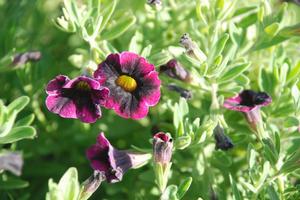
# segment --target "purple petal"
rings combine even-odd
[[[73,88],[78,83],[82,81],[86,83],[90,86],[91,89],[99,89],[100,87],[100,86],[99,82],[91,78],[84,76],[81,76],[77,77],[71,80],[65,85],[64,84],[64,88]]]
[[[63,86],[71,80],[66,76],[62,75],[58,75],[57,77],[49,82],[46,89],[47,94],[55,94],[59,93]]]
[[[154,71],[145,76],[144,79],[144,84],[142,88],[140,89],[141,91],[141,95],[142,101],[144,101],[146,102],[148,106],[153,106],[157,104],[159,102],[161,93],[160,92],[160,86],[161,82],[158,77],[158,73]]]
[[[101,118],[101,111],[100,106],[92,103],[85,105],[83,105],[77,109],[77,113],[76,113],[78,118],[83,122],[88,123],[92,123],[96,122],[96,121],[100,116]]]
[[[77,118],[76,110],[76,106],[72,100],[68,98],[60,96],[61,95],[57,95],[53,96],[48,96],[46,100],[46,105],[49,111],[55,113],[64,118]]]

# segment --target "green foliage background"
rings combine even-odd
[[[61,9],[64,4],[59,0],[0,0],[0,58],[13,55],[17,52],[36,50],[41,51],[42,59],[35,63],[29,63],[15,70],[0,72],[0,97],[6,105],[18,97],[24,95],[30,97],[30,104],[18,115],[18,119],[32,113],[36,116],[33,125],[37,132],[37,137],[32,140],[23,140],[17,143],[2,145],[3,149],[22,150],[25,164],[21,178],[29,183],[28,187],[14,189],[0,189],[0,199],[43,199],[48,189],[48,181],[51,177],[57,182],[65,171],[72,166],[78,169],[80,183],[93,173],[85,156],[85,149],[93,144],[98,133],[103,130],[113,145],[120,149],[129,149],[132,145],[147,149],[152,149],[150,141],[154,128],[171,133],[176,139],[178,130],[173,125],[173,112],[169,107],[179,100],[179,95],[168,91],[163,87],[170,80],[163,76],[162,98],[158,106],[154,107],[147,118],[137,121],[120,118],[114,112],[103,109],[103,117],[94,124],[84,124],[77,120],[63,119],[47,110],[44,103],[46,98],[45,85],[59,73],[74,77],[81,74],[81,69],[72,65],[68,57],[75,53],[88,55],[90,47],[79,35],[63,32],[55,27],[53,20],[62,15]],[[208,136],[203,144],[194,144],[182,150],[176,149],[173,160],[172,173],[169,183],[177,185],[186,177],[193,177],[192,185],[183,199],[210,199],[212,187],[221,199],[228,199],[232,194],[232,186],[229,176],[231,174],[243,195],[246,199],[252,196],[248,189],[237,178],[242,177],[245,181],[256,179],[251,176],[251,170],[255,171],[257,177],[261,176],[263,163],[269,159],[263,156],[263,151],[251,132],[241,114],[221,109],[229,128],[225,130],[235,143],[235,148],[229,152],[214,151],[213,137]],[[265,122],[270,133],[278,132],[282,146],[281,155],[284,161],[292,152],[297,151],[300,141],[296,127],[299,126],[299,114],[292,100],[291,87],[297,85],[298,74],[284,83],[276,78],[276,70],[280,72],[283,63],[287,63],[289,68],[286,77],[290,74],[293,68],[299,67],[299,37],[288,36],[290,40],[270,46],[263,47],[258,51],[243,51],[245,46],[258,43],[255,39],[246,41],[237,49],[239,53],[233,59],[247,63],[251,61],[251,67],[244,72],[244,77],[234,83],[220,86],[219,95],[225,98],[237,93],[243,88],[267,91],[273,98],[274,102],[270,107],[264,109]],[[118,1],[113,18],[108,24],[107,30],[123,17],[136,16],[136,22],[123,34],[108,41],[119,52],[128,50],[130,42],[137,31],[144,37],[139,44],[143,48],[152,44],[152,50],[148,59],[158,67],[170,58],[169,46],[179,47],[179,39],[186,31],[206,54],[210,54],[213,43],[209,42],[205,43],[214,27],[214,19],[209,19],[211,24],[203,25],[197,15],[196,8],[197,1],[173,0],[163,1],[164,9],[157,11],[145,6],[144,0]],[[139,169],[129,171],[121,182],[114,184],[103,183],[91,199],[159,199],[151,163]],[[187,116],[191,122],[198,117],[202,120],[210,115],[211,96],[210,91],[176,82],[193,91],[193,99],[189,101],[189,112]],[[281,20],[281,27],[289,26],[300,22],[300,7],[289,2],[287,9]],[[250,143],[260,153],[257,159],[257,167],[250,170],[247,164],[247,150]],[[236,26],[245,30],[258,23],[257,10],[251,16],[236,22]],[[286,175],[287,180],[284,186],[295,192],[295,199],[300,196],[295,186],[300,174],[295,170],[292,175]],[[238,1],[234,9],[253,6],[259,8],[261,1]],[[187,69],[195,68],[185,56],[175,54]],[[259,199],[272,199],[268,191],[278,187],[270,188],[267,183]],[[272,11],[277,12],[283,2],[271,1]],[[199,156],[202,152],[208,156],[204,162]],[[280,197],[288,199],[289,195],[285,194]],[[231,48],[225,45],[225,53]],[[13,177],[8,172],[4,176]],[[102,1],[105,7],[108,1]],[[234,20],[228,17],[227,21]],[[210,8],[212,13],[214,8]]]

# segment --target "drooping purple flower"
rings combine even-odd
[[[12,63],[13,67],[14,66],[22,65],[30,61],[36,61],[40,60],[41,56],[41,52],[37,51],[31,51],[33,52],[18,53],[20,54],[15,55],[14,59]]]
[[[125,172],[131,168],[136,168],[140,167],[148,162],[152,155],[149,154],[135,153],[124,150],[119,150],[113,147],[102,132],[98,135],[97,139],[97,143],[89,148],[86,153],[87,157],[90,161],[92,168],[99,171],[103,173],[106,179],[109,183],[113,183],[121,181],[123,176]]]
[[[109,93],[109,90],[106,88],[101,86],[99,82],[91,78],[84,76],[80,76],[71,80],[67,76],[59,75],[54,79],[49,82],[46,89],[48,96],[46,100],[46,105],[49,111],[55,113],[64,118],[78,118],[83,122],[90,123],[94,123],[97,119],[101,117],[101,112],[100,105],[102,105]]]
[[[257,92],[250,90],[245,90],[241,92],[241,93],[234,97],[225,100],[224,105],[224,107],[228,109],[237,111],[242,112],[246,115],[247,120],[252,128],[256,131],[256,126],[260,121],[261,123],[260,107],[269,105],[272,101],[272,99],[267,93],[263,92]]]
[[[217,125],[214,130],[213,133],[214,133],[214,137],[216,142],[216,144],[215,148],[218,149],[225,150],[225,151],[230,149],[234,147],[234,146],[230,138],[226,135],[225,136],[224,129],[219,125]]]
[[[192,93],[191,91],[178,86],[176,84],[170,83],[172,84],[167,85],[167,87],[170,91],[174,91],[180,94],[180,96],[186,99],[187,99],[187,100],[192,98]]]
[[[117,114],[125,118],[139,119],[144,118],[148,114],[149,106],[153,106],[157,104],[160,98],[160,81],[158,77],[158,74],[155,70],[154,65],[150,64],[146,59],[134,53],[128,52],[124,52],[119,54],[111,54],[100,64],[94,74],[94,77],[102,84],[110,90],[110,94],[104,106],[109,109],[114,109]]]
[[[160,67],[160,72],[163,73],[164,73],[170,77],[173,78],[186,82],[190,82],[191,81],[191,77],[189,72],[175,59],[172,59],[165,64],[161,66]]]
[[[170,162],[172,155],[173,142],[171,137],[167,134],[163,132],[159,132],[153,136],[153,151],[154,161],[157,163],[166,164],[170,163]]]

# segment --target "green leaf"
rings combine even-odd
[[[163,200],[178,200],[177,195],[176,196],[178,189],[176,185],[171,185],[167,187],[163,193],[160,199]]]
[[[78,180],[78,176],[77,169],[72,167],[68,169],[60,180],[58,184],[60,191],[62,191],[64,199],[69,200],[77,200],[80,190],[80,186]]]
[[[280,200],[280,199],[277,193],[272,185],[269,185],[267,188],[267,192],[269,196],[270,199],[273,200]]]
[[[189,108],[187,102],[185,98],[180,97],[179,104],[179,108],[181,112],[182,117],[183,117],[189,113]]]
[[[58,186],[56,183],[55,184],[51,178],[48,182],[49,193],[48,191],[46,195],[46,200],[64,200],[63,197],[63,195]]]
[[[11,103],[9,104],[8,108],[8,112],[11,113],[14,111],[16,111],[18,113],[28,104],[30,100],[29,97],[25,96],[22,96],[16,99]]]
[[[177,195],[178,199],[182,199],[185,194],[188,190],[191,184],[193,179],[191,178],[193,177],[188,177],[184,179],[180,184],[178,188],[178,190]]]
[[[131,16],[129,17],[125,17],[121,20],[120,20],[112,27],[104,32],[101,37],[102,40],[111,40],[116,38],[120,36],[121,35],[133,25],[136,21],[136,17],[135,16]]]
[[[2,137],[0,137],[0,144],[12,143],[23,139],[32,139],[34,138],[36,134],[36,130],[33,127],[29,126],[22,126],[20,127],[16,127],[11,130],[6,136]]]
[[[17,189],[24,188],[29,186],[29,183],[26,181],[20,179],[8,177],[6,180],[0,179],[0,188],[3,190]]]
[[[291,116],[287,116],[284,121],[283,123],[284,127],[288,128],[291,127],[299,126],[299,120],[295,117]]]
[[[17,121],[15,124],[16,128],[18,126],[29,126],[33,121],[35,117],[34,114],[31,114]]]
[[[266,27],[264,30],[267,34],[273,37],[275,35],[276,35],[279,29],[279,25],[280,27],[279,23],[275,22],[277,23],[274,23]]]
[[[227,71],[219,80],[219,82],[226,82],[231,80],[238,76],[248,69],[250,67],[250,63],[240,63],[242,64],[238,64]]]
[[[227,42],[229,38],[229,35],[226,33],[225,32],[213,46],[210,52],[208,60],[209,65],[211,65],[217,56],[221,54],[222,53]]]
[[[234,197],[234,200],[242,200],[242,197],[237,187],[236,183],[232,177],[233,176],[229,175],[231,186]]]
[[[143,36],[140,32],[136,31],[134,36],[132,38],[129,45],[129,50],[130,52],[134,52],[138,54],[139,54],[142,48]]]
[[[184,135],[186,136],[181,136],[176,139],[175,142],[175,148],[177,149],[181,149],[181,150],[186,148],[187,147],[191,144],[191,137],[188,135]]]
[[[300,60],[289,72],[287,76],[287,81],[288,83],[299,77],[300,71]]]
[[[100,33],[105,29],[107,24],[111,17],[116,7],[117,1],[118,0],[113,0],[111,1],[107,1],[110,3],[107,5],[105,5],[105,9],[103,11],[103,19],[101,24],[101,28],[99,29],[99,33]]]
[[[149,45],[145,47],[142,51],[141,56],[147,58],[150,56],[152,48],[152,45]]]

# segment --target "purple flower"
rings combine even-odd
[[[46,105],[49,111],[55,113],[64,118],[78,118],[83,122],[90,123],[94,123],[101,115],[101,111],[100,106],[108,95],[110,91],[106,88],[101,86],[98,81],[88,77],[84,76],[80,76],[74,79],[70,80],[67,76],[59,75],[54,79],[49,82],[46,89],[48,96],[46,100]]]
[[[40,60],[41,56],[41,52],[37,51],[32,51],[34,52],[30,52],[20,53],[16,55],[15,56],[13,61],[12,64],[14,66],[22,65],[30,61],[36,61]]]
[[[119,54],[110,54],[105,61],[100,64],[94,75],[95,78],[99,80],[100,84],[102,84],[110,90],[110,94],[104,106],[109,109],[114,109],[117,114],[125,118],[139,119],[143,118],[148,114],[149,106],[153,106],[157,104],[160,98],[160,81],[158,77],[158,73],[154,70],[154,65],[148,63],[146,59],[134,53],[128,52],[124,52]]]
[[[219,125],[217,125],[214,130],[213,133],[214,131],[214,139],[215,137],[216,144],[215,148],[218,149],[225,150],[225,151],[230,149],[234,147],[234,146],[230,138],[226,135],[225,136],[224,129]]]
[[[264,92],[257,92],[250,90],[244,90],[238,95],[234,97],[225,100],[224,105],[224,107],[228,109],[237,111],[242,112],[246,115],[247,120],[252,128],[255,130],[258,128],[256,127],[259,122],[261,122],[260,107],[269,105],[272,101],[271,97],[266,93]]]
[[[113,183],[121,181],[124,174],[128,169],[133,168],[137,168],[147,163],[152,156],[148,154],[134,153],[123,150],[118,150],[113,147],[102,132],[98,135],[97,139],[97,143],[89,148],[86,153],[87,157],[90,161],[92,168],[99,171],[103,173],[106,179],[109,183]]]
[[[153,138],[153,149],[154,161],[157,163],[166,164],[170,163],[170,162],[172,155],[173,142],[171,137],[167,134],[163,132],[158,132],[160,133],[155,134]]]
[[[191,77],[189,72],[175,59],[172,59],[169,61],[164,65],[160,66],[160,72],[163,73],[164,73],[170,77],[173,78],[186,82],[190,82],[191,81]]]

